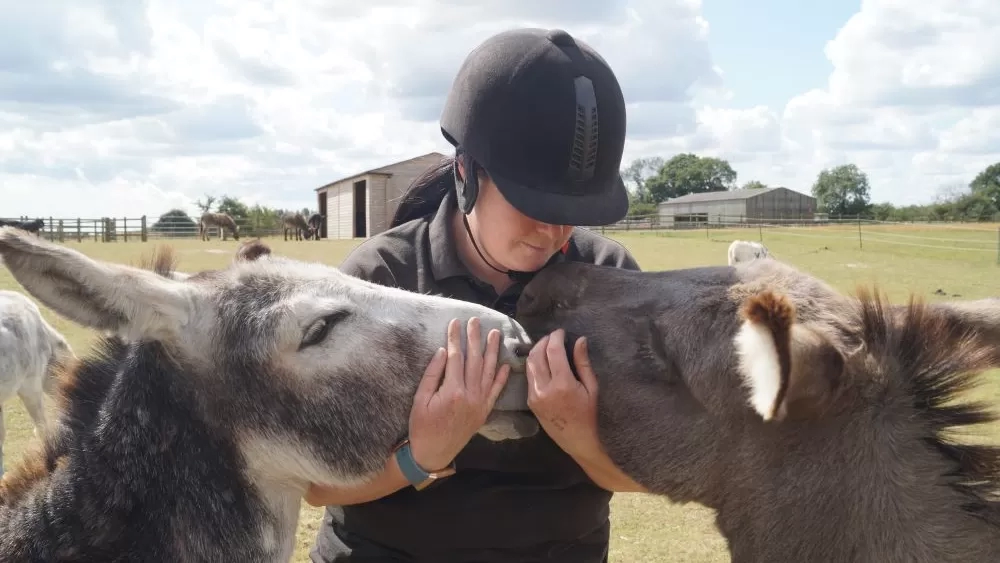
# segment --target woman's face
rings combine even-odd
[[[475,235],[481,249],[488,259],[500,268],[524,271],[533,271],[542,267],[570,238],[574,226],[564,225],[553,225],[537,221],[523,214],[510,204],[487,175],[479,174],[480,184],[479,194],[472,212],[469,216],[469,225]]]

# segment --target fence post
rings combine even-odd
[[[81,218],[77,218],[76,223],[77,242],[82,244],[82,237]]]
[[[142,242],[147,242],[148,238],[147,227],[147,218],[144,214],[140,219],[141,225],[141,229],[140,238]]]
[[[1000,227],[998,227],[997,230],[997,264],[1000,265]]]
[[[859,249],[863,250],[862,234],[861,223],[861,218],[860,213],[857,218],[858,233],[859,239]]]
[[[64,222],[61,218],[58,222],[58,239],[60,243],[64,243]]]

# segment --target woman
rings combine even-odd
[[[530,274],[555,261],[573,260],[638,270],[638,264],[621,245],[574,225],[602,225],[622,219],[629,203],[619,172],[625,137],[625,112],[621,89],[612,71],[592,49],[560,30],[520,29],[490,37],[469,55],[459,72],[444,109],[440,128],[457,153],[413,183],[398,209],[390,229],[361,244],[340,266],[345,272],[379,283],[481,303],[509,314]],[[409,440],[387,459],[385,470],[373,482],[346,490],[314,484],[305,499],[314,506],[329,506],[311,555],[314,562],[512,562],[533,561],[599,563],[607,560],[610,492],[644,490],[615,467],[597,442],[595,383],[582,340],[574,343],[574,358],[582,383],[572,376],[561,329],[535,344],[528,358],[529,404],[545,431],[534,438],[496,443],[474,434],[485,420],[508,373],[496,367],[497,339],[490,340],[486,350],[452,360],[437,355],[427,368],[411,414]],[[457,348],[460,327],[454,321],[448,332],[449,348]],[[469,322],[469,339],[478,340],[478,324]]]

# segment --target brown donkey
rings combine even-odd
[[[1000,561],[1000,448],[984,445],[963,445],[949,437],[950,431],[995,419],[982,405],[952,401],[972,385],[975,372],[1000,367],[1000,298],[894,306],[862,290],[858,297],[846,297],[815,278],[769,257],[737,265],[656,272],[637,272],[573,263],[557,264],[539,273],[523,292],[516,317],[533,339],[563,327],[571,348],[576,336],[585,336],[597,376],[600,436],[610,456],[624,471],[653,492],[679,502],[696,502],[714,509],[734,563],[944,563]]]
[[[406,435],[410,408],[424,367],[444,341],[449,320],[480,317],[479,351],[493,328],[502,340],[500,361],[518,364],[512,350],[527,338],[508,317],[479,305],[377,285],[344,274],[335,268],[272,256],[268,249],[242,245],[236,259],[223,269],[189,274],[171,274],[172,260],[159,256],[152,261],[157,272],[92,259],[75,250],[6,227],[0,229],[0,257],[15,279],[37,300],[64,317],[102,332],[94,353],[63,374],[59,387],[61,408],[41,446],[5,476],[0,487],[0,561],[287,562],[293,550],[302,496],[308,483],[350,484],[367,481],[381,469],[394,446]],[[493,414],[526,408],[525,378],[512,374]],[[489,437],[519,437],[512,426],[495,427],[493,415],[481,431]]]
[[[321,240],[322,228],[322,224],[327,219],[325,215],[318,213],[314,213],[308,218],[307,222],[312,230],[313,236],[316,241]]]
[[[225,213],[216,213],[206,212],[201,217],[198,224],[201,240],[205,241],[209,240],[208,228],[218,228],[222,239],[226,241],[226,232],[227,230],[233,234],[234,240],[239,240],[239,227],[231,216]]]
[[[312,228],[301,213],[295,212],[286,212],[281,217],[281,221],[284,233],[284,240],[288,241],[290,231],[295,240],[302,240],[303,236],[307,239],[311,238],[313,232]]]

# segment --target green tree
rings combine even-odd
[[[280,218],[282,211],[258,204],[249,208],[248,213],[247,229],[253,228],[255,229],[259,228],[263,231],[273,230],[280,227]]]
[[[854,164],[846,164],[830,169],[825,169],[819,173],[818,177],[812,188],[812,195],[816,197],[819,210],[824,211],[832,215],[858,215],[866,212],[870,205],[870,187],[867,175]]]
[[[174,237],[193,236],[197,235],[197,223],[184,211],[180,209],[172,209],[161,215],[155,223],[150,227],[150,231]]]
[[[627,186],[631,185],[630,194],[630,200],[633,205],[653,203],[649,191],[647,184],[648,180],[656,176],[665,163],[663,157],[645,157],[633,160],[626,168],[621,171],[621,175]]]
[[[989,166],[978,174],[970,184],[969,186],[973,193],[978,194],[988,199],[992,202],[993,208],[1000,210],[1000,161]]]
[[[217,208],[217,212],[226,213],[232,217],[240,225],[245,224],[250,215],[250,211],[249,207],[237,198],[226,195],[223,195],[219,201]]]
[[[691,193],[700,193],[732,189],[735,185],[737,174],[727,161],[713,157],[702,157],[689,153],[677,154],[664,163],[656,176],[647,180],[645,184],[654,203],[658,203],[667,199],[677,197]]]
[[[743,185],[741,189],[765,189],[769,187],[767,185],[757,180],[751,180]]]
[[[204,203],[200,199],[195,202],[195,205],[200,209],[202,213],[206,213],[210,211],[213,204],[216,199],[214,196],[208,195],[206,194]]]
[[[885,202],[871,205],[869,211],[874,218],[879,221],[887,221],[891,219],[896,212],[895,207],[890,203]]]

